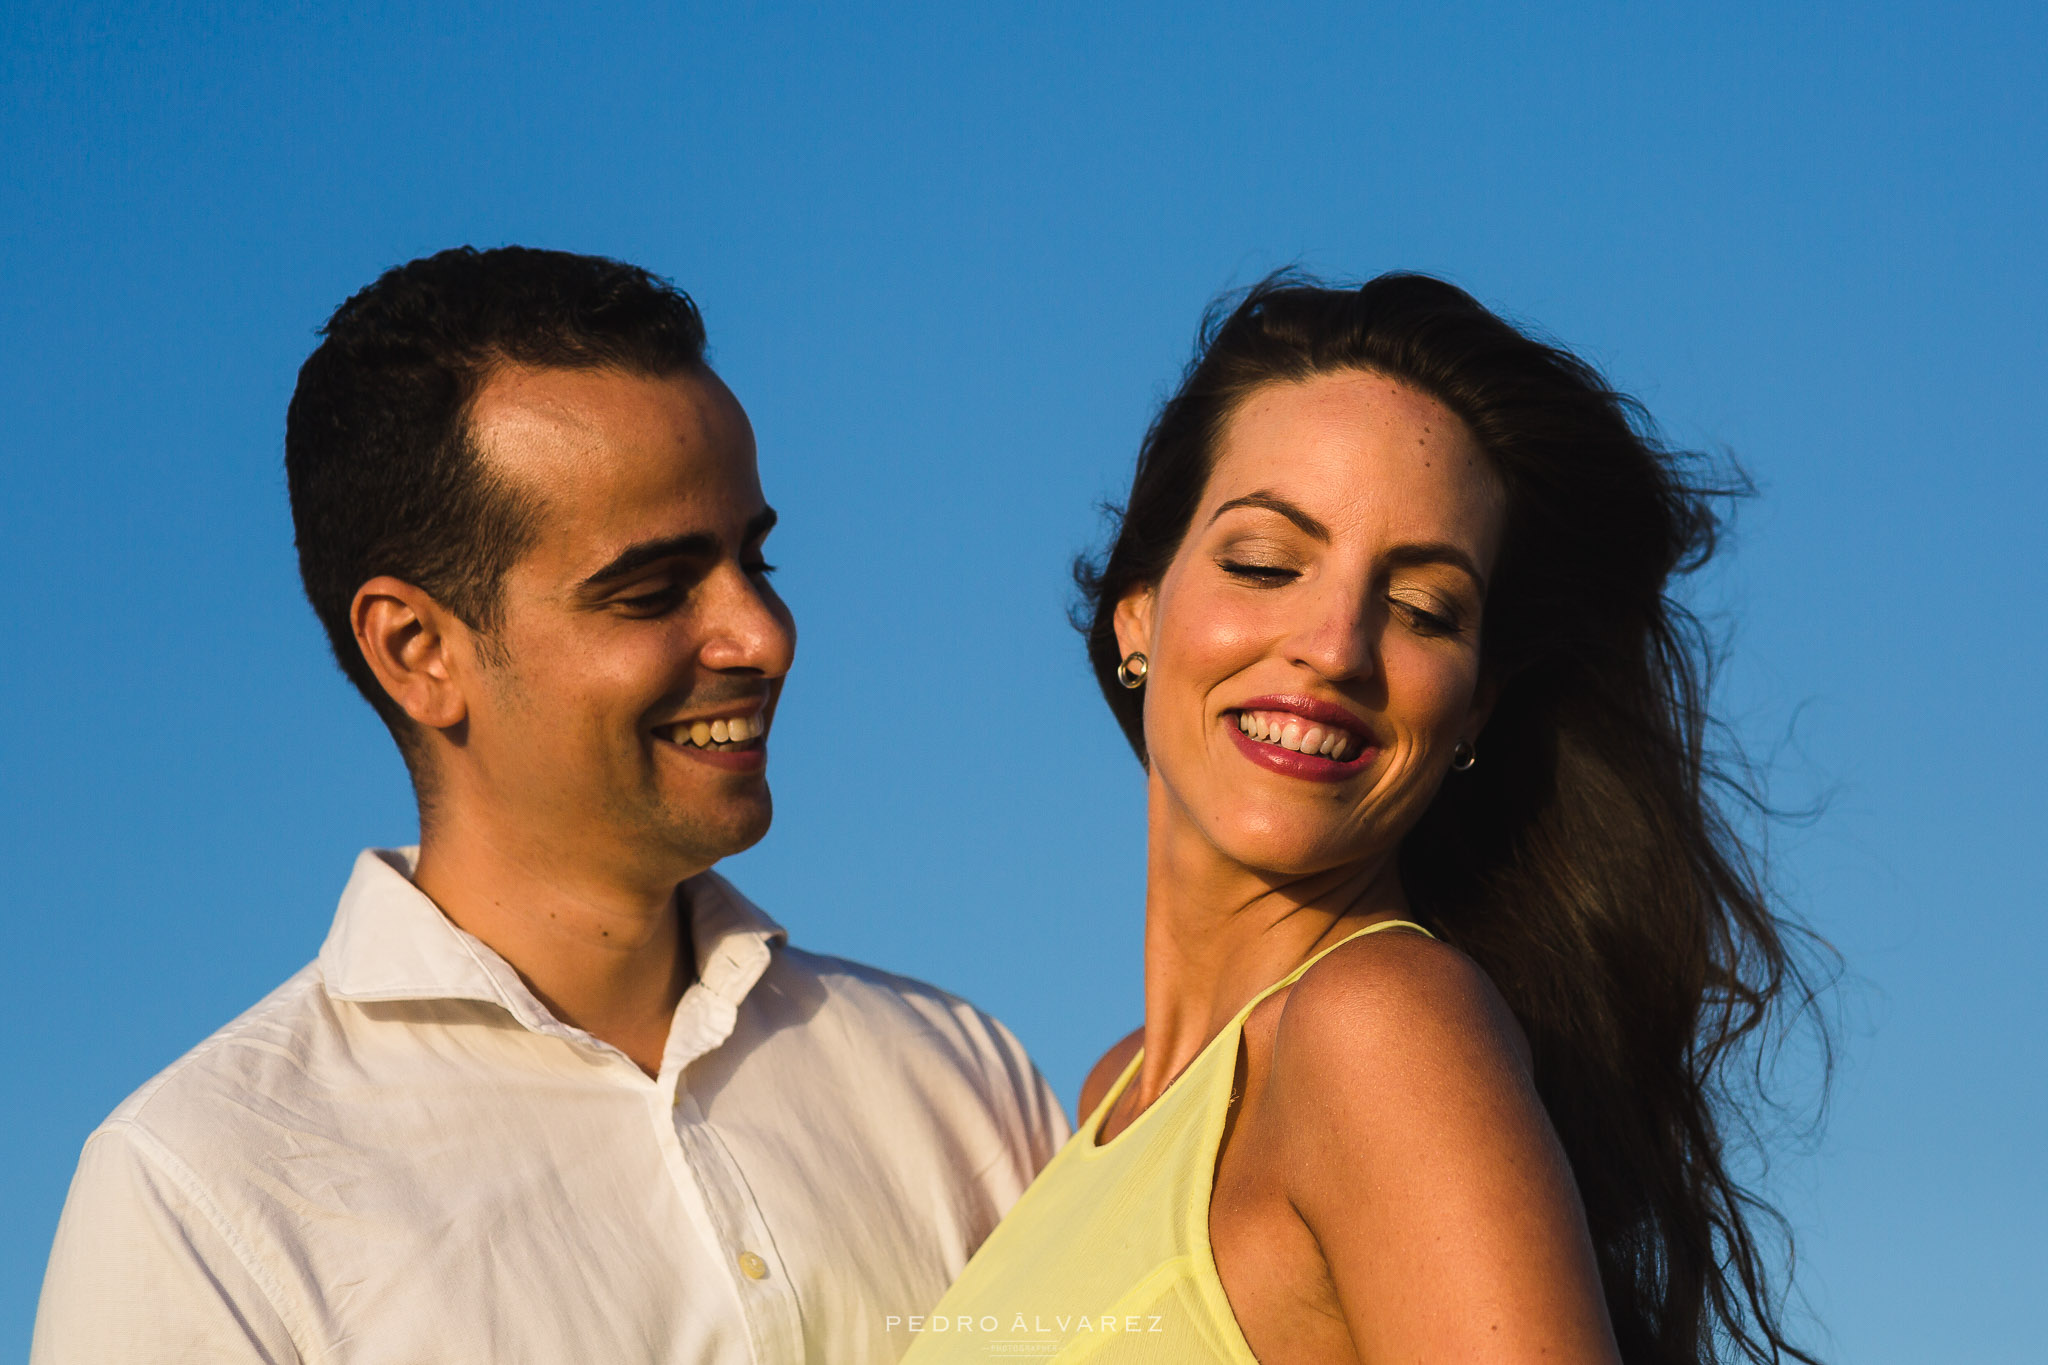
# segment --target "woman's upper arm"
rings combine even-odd
[[[1275,1104],[1288,1195],[1322,1250],[1354,1342],[1365,1361],[1613,1362],[1617,1357],[1574,1179],[1532,1083],[1518,1027],[1488,980],[1461,953],[1420,937],[1385,935],[1341,949],[1305,976],[1288,997],[1276,1032],[1267,1104]]]

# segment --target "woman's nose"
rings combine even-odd
[[[1332,680],[1367,678],[1376,670],[1378,642],[1385,614],[1371,597],[1365,594],[1329,592],[1302,603],[1305,613],[1289,643],[1289,653],[1299,663]]]

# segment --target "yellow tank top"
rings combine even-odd
[[[902,1365],[982,1364],[1004,1358],[1073,1365],[1091,1361],[1130,1365],[1187,1365],[1188,1361],[1257,1365],[1239,1329],[1215,1267],[1208,1235],[1214,1170],[1229,1109],[1243,1022],[1260,1002],[1293,982],[1330,951],[1363,935],[1398,927],[1426,933],[1421,926],[1399,920],[1374,923],[1321,951],[1248,1003],[1149,1107],[1110,1141],[1097,1143],[1102,1122],[1138,1069],[1143,1054],[1134,1057],[1095,1110],[1026,1191],[924,1322]]]

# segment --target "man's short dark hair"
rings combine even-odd
[[[529,542],[534,509],[524,495],[483,463],[469,427],[469,407],[495,367],[508,364],[666,375],[703,366],[705,334],[697,308],[682,290],[640,268],[605,258],[516,246],[483,251],[463,246],[395,267],[340,306],[321,331],[323,340],[302,366],[286,420],[285,461],[302,581],[341,668],[385,722],[412,761],[412,723],[380,685],[356,646],[350,618],[353,598],[364,581],[385,574],[419,587],[480,633],[497,625],[503,574]]]

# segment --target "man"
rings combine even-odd
[[[303,579],[344,670],[392,729],[420,799],[420,848],[361,855],[318,959],[132,1097],[88,1140],[51,1255],[32,1356],[39,1365],[157,1360],[545,1363],[886,1361],[1067,1132],[1065,1117],[1013,1037],[969,1005],[923,985],[790,947],[782,930],[709,869],[768,830],[767,744],[795,636],[762,554],[776,516],[763,499],[747,416],[703,359],[703,328],[689,299],[641,270],[603,259],[511,248],[450,251],[395,269],[341,307],[303,368],[287,419],[286,462]]]

